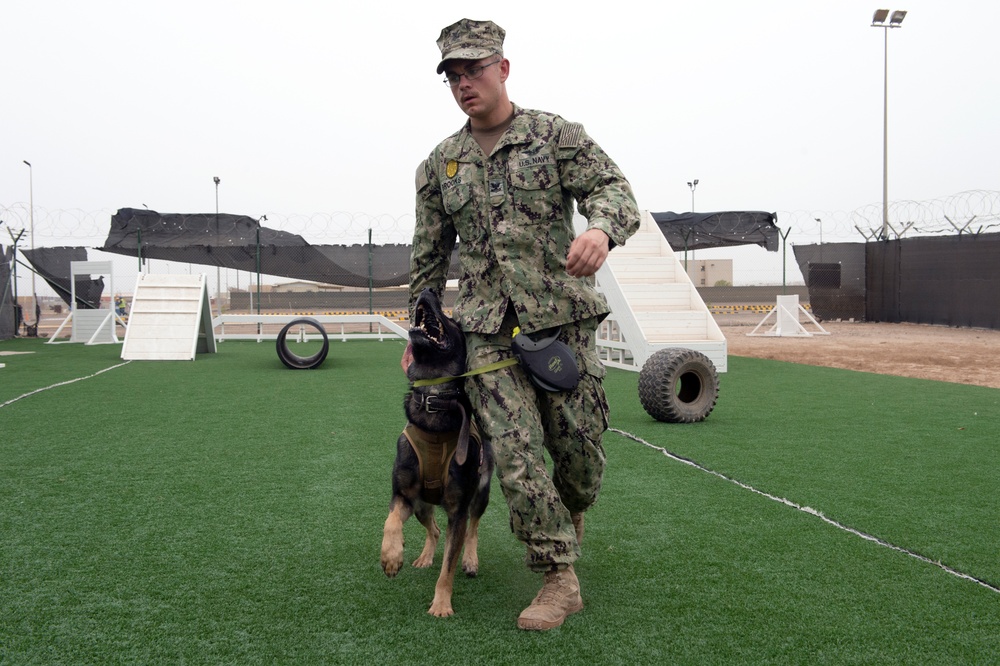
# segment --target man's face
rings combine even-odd
[[[451,91],[460,108],[472,119],[486,120],[497,109],[503,93],[503,86],[509,72],[509,61],[498,55],[494,55],[478,60],[457,60],[449,61],[445,69],[445,74],[453,83]]]

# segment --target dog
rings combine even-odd
[[[426,541],[413,566],[423,569],[432,565],[440,534],[434,515],[436,505],[444,510],[448,518],[442,566],[428,614],[444,618],[455,614],[451,603],[454,576],[463,547],[462,568],[469,578],[478,575],[478,524],[489,502],[490,483],[495,464],[489,443],[482,440],[471,421],[471,406],[463,388],[466,359],[465,337],[458,324],[443,312],[440,301],[433,291],[425,288],[416,301],[409,336],[414,357],[406,373],[413,386],[403,401],[408,424],[397,441],[397,450],[392,475],[392,493],[381,546],[381,565],[387,577],[395,577],[402,567],[404,554],[403,523],[414,514],[426,530]],[[439,380],[439,383],[423,384],[426,380]]]

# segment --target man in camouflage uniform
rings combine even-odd
[[[470,371],[510,357],[514,327],[529,335],[560,329],[559,339],[573,350],[580,373],[580,384],[572,391],[548,392],[535,387],[520,364],[473,376],[466,383],[480,429],[492,444],[497,461],[496,473],[509,507],[512,532],[527,546],[526,566],[545,575],[543,588],[517,621],[522,629],[545,630],[561,625],[567,616],[584,607],[573,563],[580,555],[584,512],[597,500],[606,460],[601,441],[608,424],[608,408],[602,386],[605,370],[596,353],[595,328],[609,310],[603,297],[594,288],[593,277],[612,247],[623,244],[639,225],[639,212],[629,183],[609,156],[578,125],[553,114],[519,108],[510,102],[504,85],[511,67],[502,50],[505,31],[491,22],[464,19],[443,29],[437,43],[443,56],[438,68],[468,120],[462,129],[440,143],[417,170],[416,228],[413,240],[410,286],[411,305],[425,286],[442,293],[456,239],[459,243],[460,277],[454,316],[466,333]],[[574,201],[587,221],[587,229],[576,237],[573,226]],[[545,451],[552,458],[552,474],[546,469]],[[401,363],[405,369],[411,359],[409,347]]]

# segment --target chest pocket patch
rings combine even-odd
[[[448,171],[455,174],[450,177],[440,178],[441,195],[445,211],[449,214],[455,213],[467,204],[471,198],[472,194],[471,174],[473,169],[470,165],[459,163],[453,161],[448,164],[458,165]]]
[[[559,183],[558,171],[555,155],[552,151],[546,149],[539,152],[531,153],[519,153],[512,156],[509,165],[513,187],[525,190],[542,190],[547,189]]]

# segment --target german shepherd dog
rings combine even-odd
[[[481,439],[470,422],[471,406],[463,388],[466,359],[465,338],[458,324],[444,314],[438,296],[426,288],[417,299],[409,335],[414,358],[406,373],[413,386],[403,401],[408,424],[397,442],[397,451],[392,474],[392,494],[381,547],[381,566],[388,577],[394,577],[403,566],[403,524],[413,513],[427,531],[422,551],[412,565],[423,569],[432,565],[440,533],[434,517],[435,505],[442,506],[448,518],[443,561],[429,613],[440,618],[454,614],[451,601],[455,571],[463,548],[462,569],[470,578],[478,574],[478,523],[488,504],[494,460],[489,444]],[[443,379],[441,383],[425,385],[420,380]]]

